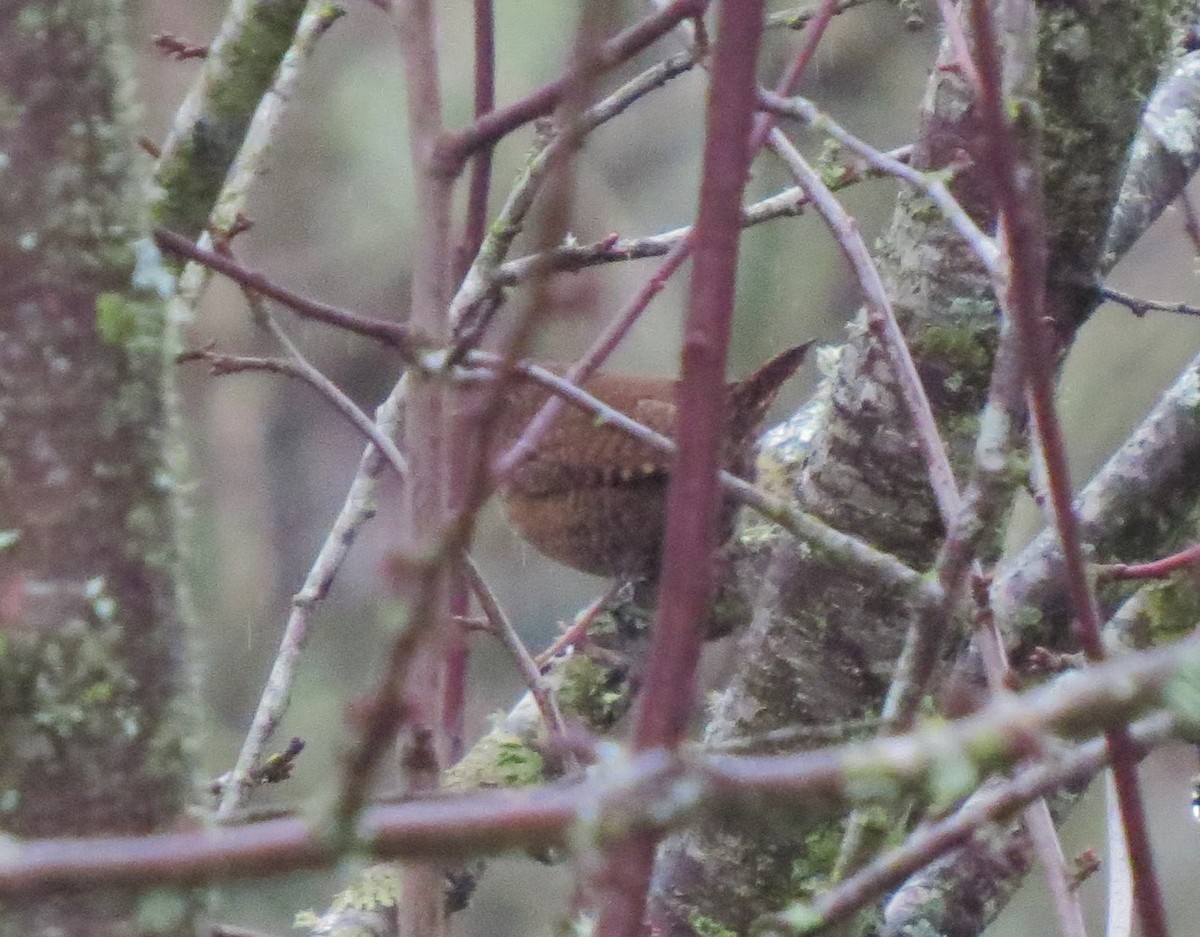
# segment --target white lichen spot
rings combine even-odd
[[[25,251],[32,251],[36,249],[38,245],[38,236],[37,232],[23,232],[18,239],[18,244],[21,249]]]
[[[132,285],[135,290],[152,292],[161,298],[167,298],[174,292],[175,278],[162,262],[162,256],[154,242],[147,237],[134,242],[135,265],[132,277]]]
[[[106,622],[111,622],[115,616],[116,604],[115,600],[109,596],[101,596],[92,602],[93,611],[100,620]]]

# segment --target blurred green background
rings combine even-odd
[[[180,372],[195,472],[188,548],[198,632],[195,637],[196,675],[205,705],[204,772],[211,777],[230,767],[273,654],[288,606],[340,504],[362,448],[362,440],[308,388],[261,376],[211,378],[193,366]],[[346,15],[323,39],[295,94],[268,174],[250,201],[255,228],[236,242],[240,259],[296,290],[370,315],[405,318],[413,242],[422,222],[414,217],[399,52],[388,17],[365,0],[349,0]],[[704,74],[696,70],[655,93],[591,137],[578,162],[572,232],[582,240],[656,233],[691,221],[703,132]],[[309,802],[326,797],[342,740],[344,705],[370,686],[386,638],[380,565],[394,544],[395,490],[387,483],[379,518],[364,531],[314,625],[312,640],[280,741],[297,734],[309,744],[282,799]],[[856,288],[820,220],[811,214],[750,229],[744,239],[732,370],[741,375],[786,345],[809,339],[837,343],[858,302]],[[1067,367],[1061,398],[1077,480],[1090,475],[1200,346],[1200,322],[1162,316],[1139,320],[1107,307],[1086,327]],[[819,50],[801,90],[881,149],[911,141],[936,31],[906,31],[902,12],[879,0],[839,16]],[[538,649],[604,583],[556,566],[522,546],[490,507],[475,544],[478,558],[528,643]],[[559,73],[569,51],[578,5],[547,0],[497,0],[498,101],[508,103]],[[142,0],[134,25],[146,137],[160,141],[199,64],[164,61],[152,50],[151,35],[165,31],[202,43],[213,35],[225,4]],[[569,873],[518,858],[496,863],[459,927],[467,934],[530,934],[563,910]],[[549,358],[571,359],[658,264],[649,259],[559,276],[549,290],[555,308],[538,351]],[[1154,831],[1173,917],[1184,922],[1196,914],[1191,857],[1200,828],[1186,819],[1194,753],[1181,749],[1157,756],[1146,770],[1146,788],[1155,806]],[[1178,215],[1170,211],[1115,273],[1113,285],[1139,295],[1196,302],[1196,261]],[[396,378],[395,361],[363,341],[282,317],[316,362],[364,407],[373,408]],[[299,876],[268,886],[257,884],[220,891],[217,916],[284,933],[296,908],[322,905],[337,884],[328,876]],[[662,293],[614,361],[615,368],[658,374],[675,372],[685,274]],[[451,0],[439,6],[447,122],[459,126],[471,113],[470,2]],[[193,345],[215,340],[222,351],[267,352],[236,290],[215,281],[188,333]],[[471,735],[520,693],[520,680],[502,652],[480,637],[474,641]],[[887,222],[895,189],[890,182],[872,182],[844,195],[870,243]],[[995,933],[1034,933],[1053,928],[1050,911],[1035,881]],[[498,207],[532,140],[528,128],[498,147],[493,175],[492,208]],[[1070,824],[1068,849],[1104,843],[1094,802]],[[780,30],[770,35],[760,74],[772,81],[798,35]],[[750,190],[757,197],[779,190],[788,180],[768,159],[758,160]],[[802,401],[815,378],[809,365],[778,405],[781,414]],[[1015,547],[1038,528],[1035,513],[1023,509],[1010,539]],[[678,48],[669,38],[620,73],[624,76]],[[1089,911],[1102,912],[1102,886],[1085,884]],[[626,1],[625,22],[644,11]]]

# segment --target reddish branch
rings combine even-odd
[[[482,144],[472,159],[468,188],[468,200],[463,237],[459,250],[456,280],[460,280],[479,250],[485,233],[492,161],[492,144]],[[476,121],[491,113],[495,106],[495,36],[493,0],[474,0],[474,114]]]
[[[1163,579],[1185,569],[1192,569],[1200,565],[1200,543],[1179,552],[1155,561],[1142,564],[1114,564],[1101,568],[1099,575],[1100,581],[1127,580]]]
[[[483,148],[490,146],[515,129],[537,118],[551,113],[580,79],[581,64],[540,89],[506,107],[492,111],[480,117],[469,127],[456,133],[443,135],[434,155],[433,161],[447,177],[457,176],[466,159]],[[707,0],[675,0],[668,6],[602,44],[595,58],[586,67],[605,71],[627,60],[643,50],[684,20],[701,15],[708,5]]]
[[[158,228],[153,235],[159,248],[166,253],[192,260],[222,274],[242,286],[278,302],[302,316],[373,339],[401,351],[408,358],[415,357],[419,347],[411,332],[403,325],[368,317],[307,298],[275,283],[261,274],[247,269],[228,256],[200,247],[187,238],[166,229]]]
[[[1071,504],[1072,492],[1063,434],[1054,405],[1054,340],[1044,316],[1044,292],[1047,268],[1046,229],[1039,178],[1024,167],[1016,135],[1008,120],[1001,75],[999,44],[987,0],[973,0],[969,11],[977,42],[977,67],[980,85],[978,105],[981,119],[988,132],[989,148],[980,156],[993,164],[992,178],[1006,246],[1011,255],[1010,286],[1004,303],[1017,331],[1030,408],[1045,463],[1051,507],[1062,548],[1068,592],[1078,640],[1089,660],[1097,663],[1105,658],[1098,611],[1088,580],[1078,521]],[[1135,883],[1135,901],[1145,937],[1164,937],[1168,934],[1164,907],[1151,851],[1143,803],[1138,788],[1135,753],[1127,730],[1119,726],[1106,733],[1113,760],[1113,772]]]
[[[676,747],[682,738],[693,709],[696,671],[702,639],[700,629],[711,595],[719,493],[718,476],[726,398],[725,372],[733,315],[743,193],[754,149],[749,144],[755,116],[757,55],[764,15],[762,0],[721,0],[718,17],[718,34],[714,51],[698,216],[695,228],[695,262],[683,342],[681,379],[678,395],[678,453],[669,484],[662,579],[643,692],[633,732],[634,750]],[[640,930],[658,835],[649,829],[620,842],[606,857],[606,876],[616,883],[604,899],[595,931],[599,937],[631,937]]]
[[[975,759],[980,770],[1001,770],[1027,753],[1030,741],[1046,731],[1082,736],[1106,725],[1125,723],[1161,703],[1181,679],[1194,677],[1200,646],[1191,639],[1147,652],[1132,653],[1014,699],[992,704],[968,719],[905,736],[877,739],[784,756],[670,756],[658,749],[635,756],[616,780],[598,775],[593,781],[571,787],[549,786],[521,791],[482,791],[370,808],[363,814],[356,841],[336,840],[304,819],[282,818],[229,827],[141,836],[74,839],[64,838],[8,843],[0,853],[0,897],[23,896],[52,888],[166,884],[187,885],[330,866],[354,846],[380,858],[441,859],[521,848],[540,849],[577,843],[584,816],[595,830],[681,823],[686,816],[662,811],[684,789],[695,790],[695,808],[760,810],[765,803],[795,811],[798,816],[833,817],[850,805],[870,800],[867,789],[850,781],[869,775],[896,793],[925,789],[950,750]]]

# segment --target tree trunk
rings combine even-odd
[[[185,681],[172,496],[176,480],[167,463],[169,350],[163,296],[171,280],[146,239],[148,207],[136,160],[129,110],[130,73],[121,4],[115,0],[39,0],[5,5],[0,15],[0,80],[4,117],[0,130],[0,427],[0,737],[0,829],[21,838],[163,830],[177,819],[187,797],[191,772],[180,703]],[[0,917],[3,933],[83,935],[191,932],[191,900],[186,892],[35,894]]]

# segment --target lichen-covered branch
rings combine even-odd
[[[156,223],[193,237],[202,231],[237,153],[242,146],[249,124],[291,43],[307,0],[233,0],[219,31],[212,42],[201,73],[175,117],[155,170],[155,182],[161,191],[156,198],[154,215]]]

